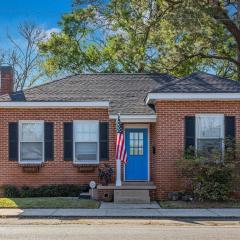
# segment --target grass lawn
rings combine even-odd
[[[85,199],[69,198],[53,197],[49,198],[45,197],[46,198],[0,198],[0,208],[83,208],[87,209],[92,208],[98,208],[99,206],[99,202],[92,200]]]
[[[177,209],[181,208],[185,209],[200,208],[240,208],[240,201],[235,201],[217,202],[201,202],[195,201],[191,202],[179,201],[160,201],[159,203],[162,208],[173,209]]]

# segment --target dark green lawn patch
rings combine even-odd
[[[94,209],[99,207],[99,202],[98,202],[94,200],[82,199],[74,198],[54,197],[49,197],[44,198],[0,198],[0,208],[80,208],[89,209],[93,208]]]
[[[190,202],[182,201],[160,201],[159,203],[162,208],[173,209],[186,209],[201,208],[199,209],[208,208],[240,208],[240,201],[231,201],[215,202],[203,201],[205,202],[195,201]]]

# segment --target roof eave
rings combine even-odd
[[[185,100],[183,101],[203,100],[207,101],[212,100],[218,101],[231,100],[240,100],[240,93],[230,93],[225,92],[221,93],[208,93],[204,92],[206,93],[148,93],[146,98],[145,100],[146,104],[149,104],[154,103],[158,100],[178,101]]]
[[[84,101],[78,102],[49,102],[42,102],[38,101],[30,102],[25,101],[23,102],[18,102],[11,101],[7,102],[0,102],[0,108],[109,108],[109,101],[100,101],[82,102]]]

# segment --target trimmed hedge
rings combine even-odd
[[[3,187],[4,191],[4,195],[7,197],[12,197],[10,198],[16,197],[20,197],[24,198],[29,197],[78,197],[81,192],[86,192],[89,190],[89,186],[86,184],[87,185],[66,184],[61,184],[57,185],[43,185],[39,187],[34,187],[24,186],[20,188],[15,187],[17,186],[11,185],[6,185]]]

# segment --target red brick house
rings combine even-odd
[[[128,156],[128,164],[122,168],[122,181],[132,184],[136,182],[147,183],[151,182],[156,188],[151,195],[156,199],[166,198],[168,193],[180,189],[180,182],[176,165],[180,151],[191,145],[198,149],[202,148],[209,149],[215,148],[224,150],[224,139],[229,135],[240,139],[240,84],[234,81],[199,72],[182,79],[178,79],[167,74],[82,74],[71,76],[18,92],[13,92],[12,73],[10,68],[5,67],[1,69],[0,92],[0,185],[11,184],[18,186],[28,185],[35,186],[50,184],[74,183],[79,184],[88,183],[92,180],[98,182],[98,174],[97,167],[109,162],[115,169],[116,164],[115,155],[115,144],[116,136],[115,121],[118,113],[120,113],[124,128],[126,145]],[[33,167],[38,171],[29,171]]]

